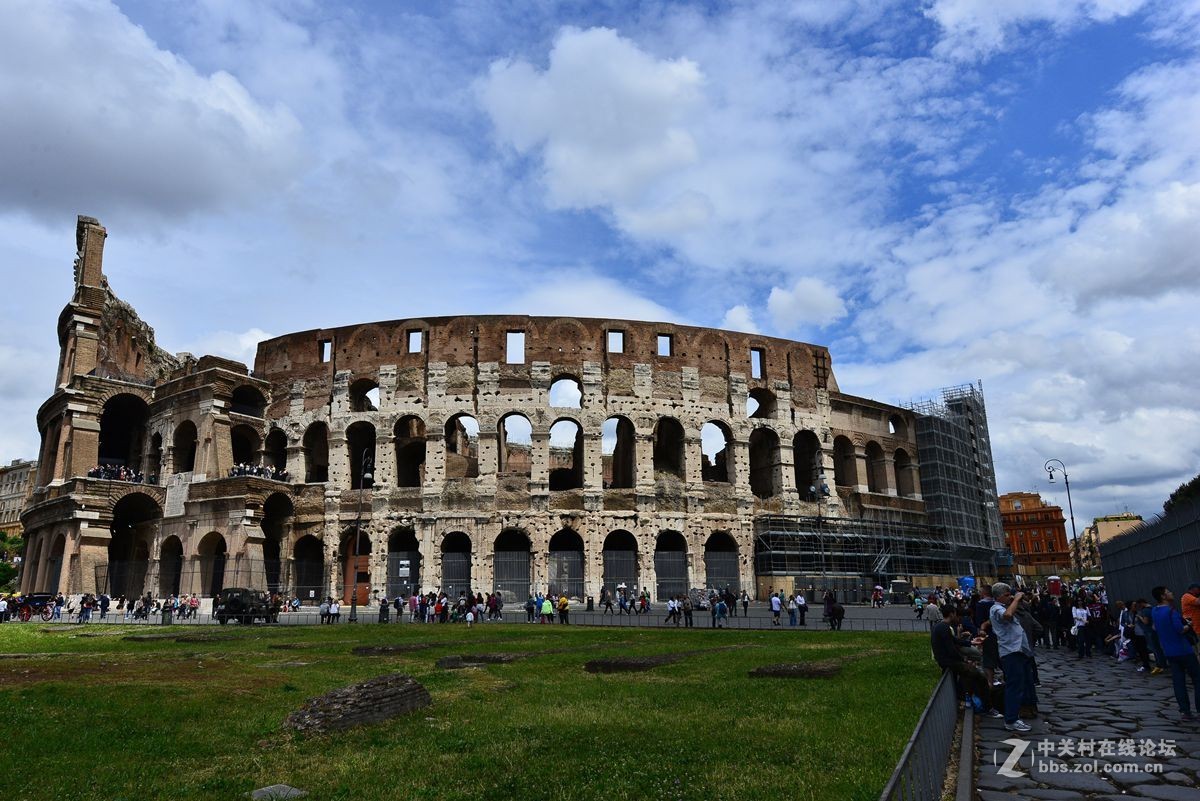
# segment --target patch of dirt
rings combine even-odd
[[[30,685],[50,682],[73,681],[85,681],[90,684],[118,684],[161,683],[166,676],[173,682],[183,683],[189,680],[210,682],[230,672],[233,666],[219,656],[208,655],[203,659],[165,659],[158,655],[151,663],[142,656],[125,660],[90,656],[57,654],[52,660],[38,663],[22,662],[14,664],[0,664],[0,685]]]
[[[498,653],[454,656],[443,657],[437,660],[436,666],[441,669],[452,670],[473,667],[479,667],[490,664],[508,664],[530,656],[530,654]]]
[[[281,650],[299,650],[314,648],[314,644],[306,643],[275,643],[266,645],[268,649]]]
[[[429,649],[435,646],[431,643],[411,643],[413,644],[395,645],[371,646],[358,646],[352,649],[351,653],[356,656],[364,657],[373,656],[384,656],[409,653]]]
[[[798,663],[785,663],[761,666],[749,672],[749,678],[828,678],[838,675],[841,671],[841,664],[833,660],[821,660],[812,662]]]
[[[634,657],[621,657],[592,660],[584,664],[584,668],[587,672],[594,673],[640,672],[676,662],[685,658],[687,653]]]
[[[418,682],[410,676],[402,674],[389,674],[335,690],[322,696],[310,700],[300,709],[288,715],[283,727],[306,733],[323,733],[381,722],[429,706],[432,702],[429,692]]]

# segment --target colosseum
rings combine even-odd
[[[153,330],[113,293],[101,268],[106,230],[94,218],[78,218],[75,292],[57,322],[61,353],[56,390],[37,412],[42,445],[34,499],[21,516],[28,542],[21,591],[103,592],[118,595],[193,593],[209,597],[223,586],[255,586],[314,600],[330,595],[366,599],[432,589],[501,591],[511,601],[539,588],[596,597],[603,587],[647,588],[654,598],[712,586],[763,595],[772,588],[835,586],[852,593],[893,577],[947,581],[973,563],[987,573],[1000,532],[987,515],[987,488],[973,485],[977,471],[992,472],[980,396],[970,421],[973,458],[942,447],[950,414],[897,407],[840,392],[825,347],[751,334],[628,320],[509,316],[463,316],[398,320],[286,334],[259,344],[253,368],[225,358],[166,353],[155,344]]]

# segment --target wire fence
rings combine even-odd
[[[953,674],[944,672],[918,722],[891,777],[880,796],[881,801],[936,801],[943,797],[943,789],[959,713],[959,701]]]
[[[570,610],[567,617],[567,625],[627,628],[691,628],[804,632],[831,630],[830,623],[821,617],[820,611],[807,617],[804,625],[791,625],[787,613],[781,614],[778,625],[768,609],[752,607],[749,613],[717,620],[708,610],[693,610],[690,623],[684,614],[669,618],[663,605],[653,605],[649,612],[638,614],[608,614],[601,611]],[[341,605],[336,618],[322,617],[317,606],[303,606],[297,611],[288,609],[272,615],[270,621],[259,618],[257,624],[302,625],[338,625],[350,623],[352,615],[361,624],[442,625],[431,616],[427,622],[412,613],[406,603],[399,613],[390,603],[384,612],[377,603],[366,603],[356,607],[346,604]],[[87,624],[164,625],[209,625],[218,623],[207,604],[194,614],[173,611],[165,616],[161,610],[142,614],[114,603],[102,617],[98,609],[92,609]],[[838,630],[907,633],[929,633],[929,622],[916,619],[862,616],[846,616]],[[489,619],[485,613],[475,625],[542,625],[540,615],[529,616],[524,608],[505,606],[500,619]],[[35,616],[33,622],[59,624],[83,624],[79,609],[75,605],[61,609],[61,616],[46,622]],[[552,625],[564,625],[556,612]],[[456,618],[447,621],[446,626],[464,622]]]

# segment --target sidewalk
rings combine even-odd
[[[1004,730],[1003,721],[976,716],[976,789],[980,801],[1014,801],[1018,799],[1145,799],[1196,801],[1200,798],[1200,722],[1180,722],[1169,673],[1152,676],[1135,672],[1134,665],[1099,656],[1081,660],[1071,651],[1038,650],[1040,717],[1026,720],[1033,730],[1023,735]]]

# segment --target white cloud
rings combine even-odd
[[[720,325],[724,329],[749,333],[758,333],[759,329],[753,318],[753,314],[748,306],[744,304],[739,304],[728,309]]]
[[[695,106],[702,79],[697,66],[686,59],[656,60],[610,29],[598,28],[585,31],[567,28],[558,35],[545,72],[521,61],[496,62],[481,85],[482,102],[496,126],[498,136],[521,153],[542,148],[546,182],[552,203],[568,208],[635,202],[649,182],[697,159],[696,144],[684,125],[690,110]]]
[[[924,12],[942,27],[943,37],[936,50],[946,55],[957,58],[985,57],[1005,48],[1021,30],[1037,24],[1049,25],[1060,34],[1088,23],[1102,23],[1138,12],[1148,0],[934,0]]]
[[[241,362],[253,369],[258,343],[275,336],[259,328],[252,328],[242,332],[218,331],[207,335],[185,350],[197,356],[207,354],[225,357]]]
[[[789,289],[773,288],[768,298],[767,308],[777,329],[784,332],[794,332],[800,329],[825,327],[845,317],[847,313],[846,305],[835,288],[816,278],[801,278]]]
[[[646,298],[610,279],[584,272],[580,273],[560,273],[509,300],[500,303],[511,313],[550,316],[605,317],[656,322],[685,322],[677,312]]]
[[[0,28],[0,106],[8,110],[0,130],[0,209],[22,211],[40,218],[58,221],[81,209],[110,220],[117,212],[154,217],[175,217],[240,202],[285,187],[298,163],[298,123],[286,107],[259,104],[233,75],[219,69],[206,77],[175,55],[161,49],[109,2],[78,2],[70,0],[14,0],[6,5],[6,24]]]

